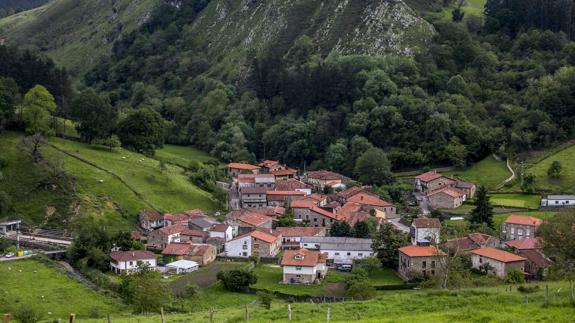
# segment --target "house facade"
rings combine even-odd
[[[153,231],[149,233],[147,246],[152,249],[161,250],[165,248],[168,244],[181,241],[181,234],[183,230],[188,230],[188,227],[183,225],[173,225],[171,226],[167,226]]]
[[[446,254],[435,246],[425,245],[410,245],[399,249],[399,263],[398,274],[404,279],[408,280],[419,277],[432,277],[440,275],[444,269]]]
[[[479,269],[485,268],[487,264],[490,268],[489,273],[492,273],[501,278],[505,278],[510,270],[516,269],[524,273],[525,269],[525,258],[502,250],[491,248],[480,248],[471,252],[472,268]]]
[[[420,241],[426,241],[436,245],[440,243],[440,238],[441,224],[439,219],[433,218],[417,218],[413,220],[410,228],[411,244],[416,245]]]
[[[290,205],[291,201],[297,200],[301,199],[305,197],[306,193],[299,191],[267,191],[266,195],[267,199],[267,205],[273,207],[275,206],[280,207],[285,207]]]
[[[446,250],[447,250],[452,254],[457,254],[468,253],[473,250],[480,248],[490,247],[491,248],[497,248],[501,247],[501,240],[496,237],[481,233],[472,233],[467,236],[462,238],[448,240],[444,245]]]
[[[501,225],[501,233],[500,238],[505,241],[510,240],[518,240],[534,238],[536,233],[537,228],[544,222],[542,220],[531,216],[514,215],[510,215]]]
[[[299,249],[302,237],[307,237],[326,236],[326,229],[317,227],[278,227],[275,231],[281,234],[282,238],[282,249]]]
[[[541,206],[544,207],[556,208],[567,207],[575,207],[575,195],[548,195],[546,199],[542,199],[541,202]]]
[[[328,263],[331,264],[352,264],[354,260],[359,260],[376,255],[372,248],[373,241],[370,239],[365,239],[342,237],[327,237],[315,236],[313,237],[302,237],[300,241],[300,248],[303,248],[311,250],[318,250],[327,255]]]
[[[415,177],[415,191],[424,193],[426,195],[445,187],[452,187],[456,185],[456,181],[451,179],[444,176],[440,173],[434,170],[434,171],[427,172]]]
[[[166,225],[164,220],[164,216],[160,213],[156,211],[152,210],[143,210],[139,213],[138,218],[139,224],[141,228],[147,231],[152,231],[160,228]]]
[[[226,256],[231,257],[248,258],[252,256],[257,257],[273,257],[277,255],[281,248],[281,234],[277,234],[277,235],[258,230],[255,230],[237,237],[227,242],[226,241],[225,250]]]
[[[258,228],[267,229],[273,229],[273,219],[272,217],[257,213],[247,213],[237,219],[238,229],[239,234],[243,234],[254,230]]]
[[[137,271],[141,265],[147,265],[149,268],[154,269],[157,267],[157,257],[154,253],[147,251],[133,250],[135,251],[115,251],[110,254],[111,261],[110,262],[110,267],[111,271],[117,274],[128,273],[132,273]]]
[[[281,264],[283,272],[283,283],[290,284],[311,284],[323,279],[327,272],[326,260],[327,256],[317,251],[313,251],[305,249],[301,249],[297,250],[289,250],[285,252],[282,258]]]
[[[240,196],[241,204],[242,208],[261,208],[267,206],[267,198],[266,194],[269,188],[263,187],[246,187],[241,189],[240,190]]]
[[[228,176],[236,178],[241,174],[248,173],[255,174],[259,173],[260,167],[253,165],[241,163],[229,163],[228,166]]]
[[[216,259],[217,251],[215,246],[208,244],[197,244],[189,242],[176,242],[168,245],[162,252],[163,255],[168,255],[173,257],[179,260],[188,260],[193,261],[197,263],[202,266],[206,265],[212,262]]]
[[[325,187],[332,187],[341,186],[343,183],[344,176],[333,172],[324,170],[314,171],[307,172],[304,176],[303,180],[306,184],[310,185],[317,191],[323,191]]]
[[[428,194],[429,206],[436,209],[452,209],[460,207],[466,199],[465,193],[457,189],[450,187],[445,187]]]

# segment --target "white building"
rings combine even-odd
[[[262,231],[257,230],[241,235],[225,243],[226,256],[231,257],[247,258],[252,256],[259,257],[271,257],[275,256],[279,253],[281,246],[281,234],[276,235]]]
[[[326,255],[319,252],[305,249],[301,249],[297,250],[287,250],[282,258],[281,265],[283,269],[283,282],[287,284],[310,284],[323,279],[327,272],[326,259]]]
[[[440,236],[441,224],[439,220],[435,218],[417,218],[413,220],[410,230],[411,241],[412,245],[416,245],[418,241],[421,242],[426,241],[432,244],[440,244]]]
[[[541,202],[541,206],[544,207],[575,207],[575,195],[549,195],[546,199],[542,199]]]
[[[213,225],[209,232],[209,237],[211,238],[218,237],[216,238],[221,238],[226,242],[233,239],[233,230],[232,226],[225,224],[216,224],[214,225]]]
[[[471,252],[472,267],[476,269],[484,269],[485,267],[489,267],[488,273],[492,273],[501,278],[505,278],[511,269],[516,269],[522,272],[525,272],[525,258],[502,250],[491,248],[480,248]]]
[[[372,248],[373,241],[370,239],[365,239],[341,237],[325,237],[316,236],[312,237],[302,237],[300,243],[300,248],[312,249],[320,251],[327,254],[328,263],[339,264],[352,264],[354,260],[358,260],[375,255],[375,253]]]
[[[115,251],[110,254],[111,259],[110,263],[111,271],[117,274],[125,273],[130,273],[138,270],[140,265],[147,265],[149,268],[154,269],[157,267],[157,257],[154,253],[147,251],[133,250],[135,251]]]
[[[177,273],[175,274],[187,273],[195,271],[199,269],[199,265],[196,261],[185,260],[181,259],[183,260],[178,260],[174,262],[167,264],[166,267],[169,271]]]

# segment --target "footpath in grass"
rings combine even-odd
[[[557,298],[552,298],[549,307],[543,307],[545,284],[531,284],[540,286],[537,291],[529,295],[529,301],[526,305],[524,295],[516,291],[516,285],[511,292],[506,291],[507,286],[454,290],[429,290],[381,291],[374,300],[326,304],[320,303],[291,303],[292,322],[326,322],[327,307],[330,307],[331,322],[347,322],[351,321],[372,322],[572,322],[575,315],[575,307],[568,305],[567,282],[549,283],[550,291],[562,290]],[[288,321],[287,303],[274,301],[270,310],[257,303],[252,303],[250,299],[246,299],[250,322]],[[216,310],[213,314],[213,322],[242,322],[244,318],[245,305]],[[208,322],[210,315],[209,310],[197,313],[166,316],[168,322]],[[152,323],[159,322],[159,315],[130,317],[122,316],[112,317],[113,322],[133,322]],[[98,320],[89,320],[85,322],[94,323]]]
[[[478,186],[483,185],[489,190],[495,190],[503,181],[511,176],[510,170],[508,170],[504,161],[498,161],[492,156],[490,156],[464,170],[458,171],[446,172],[445,175],[452,176],[474,183]]]
[[[23,306],[35,309],[41,314],[42,319],[48,322],[57,321],[60,317],[64,322],[70,313],[75,313],[80,321],[90,318],[100,318],[109,315],[117,315],[121,312],[125,313],[128,309],[117,299],[113,299],[95,292],[63,273],[61,269],[56,269],[34,259],[5,262],[0,262],[0,313],[7,313],[17,311]]]
[[[96,165],[101,168],[118,176],[132,189],[136,191],[142,199],[157,209],[166,212],[176,212],[194,208],[206,210],[214,210],[214,204],[210,194],[193,185],[185,174],[183,168],[172,165],[166,165],[166,169],[162,171],[159,166],[160,162],[136,153],[121,149],[110,151],[102,147],[96,147],[73,141],[56,138],[51,138],[50,142],[58,148],[79,157]],[[71,163],[65,166],[67,171],[73,175],[77,173],[81,174],[83,170]],[[104,180],[101,186],[114,185],[114,183],[109,184]],[[93,172],[100,173],[97,168],[93,167]]]

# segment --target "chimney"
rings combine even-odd
[[[135,257],[135,252],[133,250],[132,255],[132,257]]]

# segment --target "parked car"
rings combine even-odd
[[[352,270],[352,265],[346,264],[342,265],[339,265],[337,268],[338,271],[345,272],[351,272]]]
[[[5,257],[6,258],[11,258],[15,256],[15,254],[11,252],[10,252],[6,254]]]

